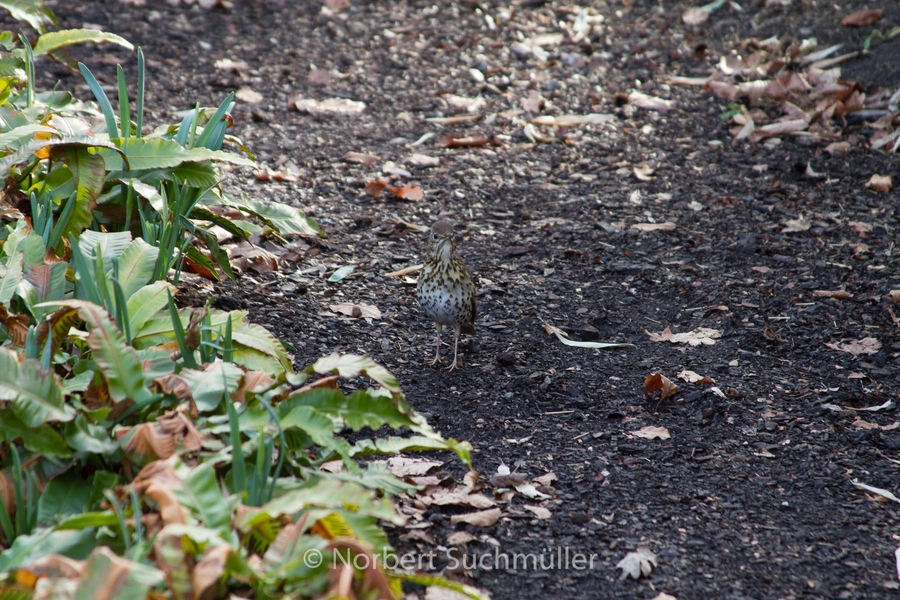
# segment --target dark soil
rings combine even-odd
[[[469,529],[484,541],[467,547],[468,554],[575,551],[596,556],[593,569],[471,569],[468,580],[499,598],[652,598],[662,591],[681,598],[884,598],[898,595],[894,553],[900,531],[898,505],[853,487],[852,480],[897,492],[900,434],[896,404],[878,412],[853,411],[897,399],[900,358],[899,309],[884,297],[899,286],[897,196],[873,193],[863,186],[874,172],[900,180],[896,157],[858,147],[831,157],[818,142],[787,137],[780,145],[732,144],[722,102],[695,88],[666,86],[671,75],[702,76],[746,37],[811,37],[857,50],[868,34],[900,24],[900,6],[885,1],[883,21],[860,31],[839,26],[840,18],[867,3],[827,4],[798,0],[778,9],[743,1],[743,13],[724,7],[699,29],[683,27],[684,2],[628,0],[593,3],[604,19],[585,40],[548,45],[546,61],[513,53],[514,42],[571,27],[580,9],[561,2],[360,2],[329,17],[318,2],[241,1],[214,9],[150,0],[142,6],[107,0],[57,4],[63,27],[99,26],[143,47],[149,65],[148,120],[154,125],[177,120],[176,111],[218,103],[228,92],[246,86],[263,95],[260,103],[238,102],[234,132],[272,169],[296,167],[299,182],[257,182],[249,172],[230,173],[227,190],[294,204],[316,218],[329,235],[278,276],[248,273],[217,290],[219,306],[241,308],[295,346],[298,367],[332,351],[368,353],[397,375],[409,399],[444,434],[473,443],[475,468],[490,476],[502,462],[530,478],[554,471],[558,498],[541,503],[553,516],[542,521],[522,507],[536,503],[516,495],[494,527]],[[385,274],[420,263],[425,238],[410,226],[427,226],[441,215],[458,221],[461,253],[479,280],[477,336],[460,344],[465,367],[449,374],[423,363],[433,353],[433,327],[418,313],[413,286]],[[610,122],[569,128],[565,143],[533,143],[522,131],[531,114],[515,114],[530,93],[543,97],[543,114],[608,113]],[[843,66],[868,89],[899,85],[896,39]],[[288,106],[294,93],[306,98],[347,98],[367,104],[360,115],[306,115]],[[134,57],[112,46],[71,50],[109,84],[120,61],[133,73]],[[660,562],[647,579],[619,581],[616,563],[639,545],[655,551]],[[426,193],[423,200],[376,199],[362,191],[366,183],[381,176],[398,185],[417,181]],[[425,119],[466,113],[447,104],[443,94],[485,99],[478,121],[443,126]],[[689,332],[700,326],[724,332],[713,346],[652,342],[646,332]],[[636,349],[603,351],[563,346],[542,324],[556,325],[578,340],[631,342]],[[335,315],[328,306],[340,301],[374,303],[385,317],[371,322]],[[622,103],[634,89],[675,100],[676,110],[660,114]],[[677,381],[682,391],[665,401],[643,395],[644,378],[655,371]],[[444,544],[459,508],[429,510],[432,538]],[[481,135],[495,142],[482,148],[443,148],[437,142],[446,135]],[[857,356],[825,346],[870,337],[881,343],[877,353]],[[675,378],[684,368],[711,377],[726,396]],[[43,76],[74,88],[81,80],[45,61]],[[646,440],[630,435],[645,426],[666,427],[672,439]],[[342,160],[347,151],[378,155],[371,167]],[[334,285],[326,277],[345,263],[356,265],[353,275]],[[419,167],[408,159],[415,152],[439,158],[439,166]],[[672,231],[638,231],[632,224],[674,222]],[[636,179],[632,167],[645,162],[655,170],[650,181]],[[310,78],[312,66],[337,73],[324,85]],[[385,160],[404,166],[412,175],[382,175]],[[815,295],[816,290],[847,290],[852,298],[832,299]],[[786,232],[786,220],[810,220],[806,231]],[[222,59],[247,62],[245,70],[216,68]],[[460,479],[464,468],[451,460],[447,467]],[[487,76],[487,86],[471,76],[473,67]],[[404,541],[403,550],[436,551]],[[859,124],[846,135],[872,133]],[[427,131],[437,136],[411,147]]]

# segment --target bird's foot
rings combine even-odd
[[[443,369],[444,370],[449,373],[463,366],[461,360],[455,358],[451,365],[450,366]]]

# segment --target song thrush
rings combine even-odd
[[[433,224],[430,234],[429,247],[417,285],[417,297],[425,315],[436,323],[437,331],[437,348],[435,358],[430,364],[437,364],[440,360],[441,334],[444,326],[452,327],[454,332],[454,355],[453,362],[447,370],[452,371],[462,364],[457,357],[458,340],[460,333],[475,335],[474,323],[476,314],[475,286],[472,277],[458,253],[452,224],[446,220],[439,220]]]

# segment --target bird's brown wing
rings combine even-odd
[[[476,335],[474,324],[476,317],[477,312],[475,295],[473,293],[471,301],[471,318],[469,322],[462,325],[459,332],[471,335]]]

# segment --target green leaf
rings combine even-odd
[[[13,414],[28,427],[37,427],[48,421],[70,421],[75,415],[64,403],[64,389],[53,372],[43,372],[39,360],[27,359],[21,363],[17,362],[15,356],[6,350],[0,350],[0,399],[11,401]]]
[[[193,399],[199,412],[209,412],[217,409],[224,399],[229,397],[230,391],[234,390],[244,373],[239,367],[230,363],[216,362],[207,365],[202,371],[186,368],[181,371],[180,375],[190,387]]]
[[[257,201],[246,198],[236,199],[229,198],[221,200],[221,204],[241,209],[262,220],[268,225],[284,235],[292,234],[315,235],[325,237],[320,227],[311,219],[306,217],[304,213],[291,206],[281,203]]]
[[[67,45],[86,42],[109,42],[117,44],[130,50],[134,48],[132,44],[120,36],[110,33],[94,29],[71,29],[45,33],[38,38],[33,50],[35,56],[42,56]]]
[[[129,298],[146,285],[152,276],[159,253],[159,249],[148,244],[141,238],[137,238],[130,243],[119,258],[118,265],[118,280],[122,288],[125,298]]]
[[[179,462],[175,463],[175,470],[183,485],[172,490],[179,502],[189,509],[208,527],[218,531],[222,538],[228,540],[232,535],[231,523],[232,517],[232,511],[237,501],[236,497],[229,503],[223,496],[217,480],[215,472],[211,465],[205,463],[192,468]]]
[[[456,581],[452,581],[442,576],[429,574],[420,571],[414,572],[405,572],[399,571],[392,574],[403,580],[414,584],[428,587],[431,586],[448,589],[469,597],[473,600],[490,600],[490,595],[483,593],[475,587],[461,583]],[[439,597],[439,593],[434,595]]]
[[[133,343],[136,348],[144,348],[164,344],[174,340],[173,326],[171,317],[167,314],[162,314],[149,319],[133,339]],[[217,311],[212,311],[210,315],[211,327],[216,330],[220,329],[224,330],[227,321],[230,315],[235,328],[239,325],[247,315],[247,311],[233,311],[229,312]],[[184,326],[189,325],[190,315],[193,309],[180,309],[179,318]]]
[[[128,170],[140,170],[176,167],[185,163],[209,160],[234,164],[244,166],[255,167],[256,163],[247,159],[231,153],[203,148],[186,149],[176,142],[160,138],[132,138],[126,139],[118,138],[112,141],[125,153]]]
[[[392,392],[400,392],[400,388],[396,379],[388,370],[374,362],[370,357],[350,354],[342,355],[334,353],[320,359],[306,370],[310,373],[329,374],[336,371],[343,378],[354,378],[364,374]]]
[[[14,440],[19,439],[27,450],[51,457],[67,458],[73,455],[64,438],[54,429],[50,425],[45,424],[35,428],[27,426],[10,411],[0,410],[0,439],[10,443]]]
[[[343,482],[328,478],[323,478],[311,485],[292,490],[266,503],[257,510],[250,510],[238,522],[239,528],[259,513],[264,513],[274,517],[285,515],[294,515],[314,507],[333,510],[338,509],[355,508],[357,513],[400,525],[404,520],[396,511],[392,503],[388,500],[378,497],[376,492],[350,482]]]
[[[46,24],[57,24],[56,19],[51,10],[44,4],[43,0],[0,0],[0,7],[8,11],[13,18],[18,21],[23,21],[27,23],[39,33],[44,33]]]
[[[100,232],[89,230],[83,232],[78,240],[78,245],[83,255],[90,261],[94,261],[96,249],[99,244],[102,255],[104,270],[108,272],[112,265],[113,260],[120,257],[132,242],[132,236],[129,231],[115,232]]]
[[[66,517],[84,512],[87,509],[91,491],[90,487],[86,486],[83,477],[74,470],[70,470],[51,480],[44,489],[38,500],[37,523],[43,525],[51,525],[61,521]]]
[[[107,511],[101,512],[84,512],[79,514],[75,514],[62,520],[56,527],[57,530],[79,530],[87,528],[106,527],[112,527],[118,525],[118,519],[114,512]]]
[[[56,129],[47,126],[30,123],[22,126],[15,127],[7,131],[0,135],[0,149],[4,149],[10,147],[18,147],[20,142],[33,140],[37,133],[45,133],[59,136],[60,134]]]
[[[65,437],[70,447],[76,451],[101,456],[112,454],[119,449],[119,445],[110,439],[107,429],[97,424],[91,423],[80,413],[74,420],[66,424],[64,429]]]
[[[25,279],[34,286],[37,294],[37,302],[43,302],[54,301],[62,299],[65,291],[65,286],[66,282],[65,278],[68,266],[64,261],[51,264],[45,264],[31,265],[25,275]]]
[[[284,371],[292,372],[292,364],[285,351],[284,347],[278,339],[262,326],[250,323],[243,323],[239,326],[233,328],[232,337],[234,342],[258,351],[277,359]]]
[[[65,237],[70,233],[77,235],[91,226],[93,219],[93,209],[97,198],[102,191],[105,181],[106,171],[104,159],[100,155],[91,153],[87,147],[68,144],[51,147],[51,156],[56,160],[62,160],[69,168],[72,174],[76,192],[74,200],[70,198],[68,202],[75,201],[75,207],[64,230],[61,235]]]
[[[86,322],[90,329],[87,341],[93,352],[92,357],[107,381],[110,395],[117,402],[130,398],[139,404],[152,398],[150,391],[146,388],[142,368],[135,349],[128,345],[123,334],[115,325],[107,312],[95,304],[78,300],[64,300],[59,302],[45,303],[39,306],[63,306],[77,309],[79,316]]]
[[[157,281],[149,285],[142,287],[131,295],[127,301],[127,310],[130,322],[130,329],[133,334],[141,330],[148,320],[167,305],[167,293],[175,290],[175,286],[165,281]]]
[[[406,452],[418,452],[440,450],[455,452],[465,464],[471,464],[471,448],[470,444],[452,439],[448,440],[425,436],[413,436],[406,438],[392,436],[387,438],[358,440],[349,453],[354,458],[365,457],[375,455],[394,455]]]
[[[11,547],[0,554],[0,572],[8,572],[18,568],[26,566],[38,559],[53,554],[60,554],[76,559],[84,559],[95,545],[95,532],[90,529],[78,531],[61,531],[49,528],[32,535],[21,535],[16,538]]]
[[[24,253],[18,252],[7,261],[0,283],[0,303],[9,308],[10,299],[11,300],[19,283],[23,278],[23,271]]]

